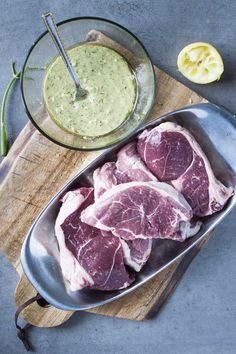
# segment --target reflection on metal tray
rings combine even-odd
[[[71,294],[66,289],[58,260],[59,253],[54,233],[54,223],[60,206],[59,197],[68,190],[81,186],[91,185],[93,170],[104,163],[115,159],[117,151],[128,142],[135,138],[138,133],[147,127],[153,127],[165,121],[173,121],[188,129],[192,133],[203,149],[210,161],[215,175],[226,185],[231,185],[236,189],[236,118],[225,109],[212,104],[198,104],[170,113],[155,120],[142,127],[127,140],[109,149],[95,160],[63,187],[60,191],[48,204],[35,221],[27,236],[22,249],[21,260],[24,271],[29,280],[36,289],[48,302],[56,307],[66,310],[82,310],[102,305],[126,295],[153,277],[183,254],[187,252],[211,231],[226,215],[232,209],[236,202],[236,195],[233,195],[223,210],[209,217],[204,218],[203,225],[198,234],[182,243],[170,240],[155,240],[151,256],[141,272],[137,274],[136,281],[129,287],[123,290],[106,292],[84,289]]]

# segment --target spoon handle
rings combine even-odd
[[[78,87],[80,86],[80,83],[78,78],[75,72],[68,55],[66,51],[63,43],[60,37],[58,29],[52,14],[51,12],[47,12],[42,15],[42,18],[56,46],[66,65],[75,84],[77,88]]]

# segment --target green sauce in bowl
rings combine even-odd
[[[134,74],[126,60],[119,54],[115,51],[107,47],[93,43],[85,43],[73,47],[68,50],[69,57],[81,83],[81,86],[89,92],[84,98],[75,101],[73,100],[75,89],[74,84],[61,57],[58,56],[48,67],[44,81],[43,92],[45,104],[50,116],[61,128],[74,134],[85,136],[93,137],[105,135],[119,127],[130,115],[133,109],[136,99],[136,79]]]

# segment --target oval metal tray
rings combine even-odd
[[[195,105],[169,113],[147,124],[134,133],[132,137],[107,150],[80,172],[56,194],[40,214],[32,226],[23,244],[21,255],[21,262],[26,276],[38,292],[52,305],[63,310],[82,310],[102,305],[117,299],[129,293],[149,280],[177,259],[187,252],[219,224],[235,205],[236,201],[236,196],[233,195],[223,210],[209,217],[204,218],[202,227],[198,234],[182,243],[170,240],[155,240],[151,256],[141,272],[137,274],[136,281],[126,289],[110,292],[105,292],[86,289],[72,293],[67,291],[58,260],[59,252],[54,233],[54,223],[60,207],[59,197],[70,189],[82,186],[88,186],[92,184],[92,174],[95,169],[107,161],[114,160],[119,149],[134,138],[140,132],[147,127],[153,127],[165,121],[173,121],[188,129],[192,133],[203,149],[209,159],[215,174],[225,185],[232,185],[236,190],[236,117],[223,108],[209,103]]]

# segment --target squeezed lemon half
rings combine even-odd
[[[224,70],[224,66],[222,58],[218,51],[211,44],[203,42],[197,42],[188,45],[182,49],[178,56],[177,65],[179,70],[186,78],[195,83],[202,84],[206,84],[214,81],[219,80]]]

